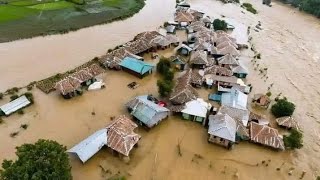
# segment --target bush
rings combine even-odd
[[[19,96],[15,94],[11,96],[10,97],[11,102],[12,101],[18,98],[19,98]]]
[[[18,92],[19,92],[19,88],[15,87],[14,87],[10,89],[9,89],[6,91],[7,93],[12,95]]]
[[[2,118],[0,116],[0,124],[2,124],[4,122]]]
[[[247,3],[243,3],[242,6],[243,7],[248,11],[254,14],[257,14],[257,10],[251,5],[253,4]]]
[[[56,142],[57,141],[39,139],[35,144],[24,144],[16,148],[17,160],[4,160],[2,164],[2,169],[0,172],[0,179],[5,179],[10,180],[17,179],[21,180],[26,179],[30,179],[65,180],[72,180],[71,167],[69,163],[69,158],[66,152],[66,147]]]
[[[224,32],[227,28],[227,24],[224,20],[216,19],[213,21],[213,24],[214,30],[224,30]]]
[[[284,135],[284,139],[283,137],[285,147],[289,149],[299,149],[303,147],[303,135],[299,130],[293,129],[292,129],[289,136]]]
[[[161,57],[161,58],[158,64],[157,65],[157,72],[158,72],[163,75],[168,74],[166,73],[170,70],[171,64],[171,63],[167,58]]]
[[[159,91],[160,96],[165,97],[169,96],[169,95],[172,91],[173,87],[173,83],[172,81],[162,80],[158,80],[157,83],[158,89],[158,93]]]
[[[21,109],[17,111],[18,114],[23,115],[24,113],[25,112]]]
[[[0,117],[3,116],[5,116],[5,114],[1,109],[0,111]]]
[[[4,97],[3,93],[0,93],[0,99],[3,99],[3,95]]]
[[[32,93],[31,92],[27,92],[24,94],[28,100],[32,103],[34,103],[34,98]]]
[[[27,88],[28,91],[31,91],[33,87],[33,85],[28,85]]]
[[[20,127],[26,130],[27,129],[29,125],[27,124],[22,124]]]
[[[287,99],[283,98],[284,99],[277,99],[279,100],[275,103],[277,104],[272,105],[271,110],[272,114],[276,117],[291,116],[293,113],[295,109],[295,105],[291,102],[290,103]]]
[[[270,91],[265,94],[269,97],[271,97],[272,93]]]

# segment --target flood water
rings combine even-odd
[[[114,173],[118,171],[129,179],[236,179],[250,180],[263,179],[298,179],[303,171],[307,172],[305,179],[314,179],[319,174],[318,169],[320,165],[320,136],[319,132],[320,108],[320,83],[319,62],[320,45],[316,44],[320,37],[320,24],[318,19],[278,3],[273,3],[273,7],[262,6],[261,1],[250,1],[260,14],[254,15],[232,4],[224,5],[218,1],[210,0],[189,0],[193,8],[201,10],[215,17],[225,16],[243,27],[254,26],[261,20],[262,30],[257,31],[251,30],[252,42],[262,58],[255,63],[251,62],[253,53],[249,50],[243,52],[242,63],[246,64],[251,72],[246,81],[254,86],[252,94],[267,92],[269,85],[273,84],[271,90],[273,97],[281,93],[297,105],[294,116],[300,123],[304,132],[304,146],[301,150],[290,152],[278,152],[255,144],[243,143],[236,145],[232,152],[206,142],[206,131],[200,124],[182,121],[177,117],[172,117],[148,132],[142,129],[137,130],[143,136],[138,148],[133,150],[130,163],[126,164],[118,158],[112,156],[105,148],[84,165],[76,158],[71,157],[72,171],[74,179],[105,179],[109,175],[101,172],[101,167]],[[103,77],[107,85],[106,89],[99,91],[85,92],[83,96],[67,101],[63,100],[57,93],[47,95],[37,90],[33,90],[36,104],[26,109],[24,116],[14,115],[5,119],[5,123],[0,125],[0,162],[5,158],[14,158],[14,147],[27,142],[33,142],[40,138],[54,139],[70,148],[95,131],[102,128],[110,121],[110,117],[127,113],[123,105],[129,98],[142,94],[157,93],[156,81],[158,77],[154,74],[141,80],[134,77],[124,72],[107,71]],[[102,55],[107,49],[132,39],[135,34],[145,30],[153,30],[171,17],[174,10],[174,0],[148,0],[146,6],[140,13],[125,21],[83,29],[66,35],[56,35],[0,44],[0,90],[4,90],[10,87],[24,85],[31,81],[43,78],[61,71],[67,70],[88,60],[95,56]],[[137,90],[131,90],[125,86],[132,81],[136,81],[141,85]],[[268,68],[267,74],[264,78],[258,71],[262,68]],[[208,90],[200,89],[200,95],[207,99]],[[31,126],[26,130],[21,130],[20,124],[27,123]],[[17,137],[11,138],[9,134],[16,131],[20,132]],[[180,141],[182,156],[178,155],[177,145]],[[171,51],[167,50],[160,53],[170,57]],[[292,177],[288,175],[289,168],[294,168]],[[149,54],[144,57],[152,63]],[[154,9],[162,10],[156,13]],[[280,172],[275,169],[281,167]],[[90,115],[94,111],[96,115]]]

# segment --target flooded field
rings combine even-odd
[[[282,179],[298,179],[303,171],[307,172],[305,179],[314,179],[319,174],[318,169],[320,165],[319,123],[320,117],[320,83],[319,64],[320,48],[316,41],[320,39],[320,23],[317,19],[275,2],[272,7],[263,6],[261,1],[250,1],[258,11],[257,15],[250,14],[241,8],[231,4],[224,5],[217,1],[211,0],[189,0],[193,8],[203,11],[214,17],[224,16],[246,27],[252,26],[251,34],[253,43],[257,51],[261,53],[262,59],[255,63],[251,62],[253,53],[249,50],[243,52],[242,62],[248,66],[251,72],[246,81],[254,86],[251,95],[257,92],[267,92],[269,85],[273,84],[271,91],[274,97],[281,92],[298,106],[293,116],[299,120],[304,132],[304,147],[300,150],[294,151],[278,152],[255,144],[243,143],[236,145],[232,151],[207,143],[206,139],[207,135],[206,131],[200,124],[184,121],[177,117],[171,117],[152,130],[137,129],[142,136],[139,147],[133,150],[130,163],[126,164],[118,158],[111,155],[107,149],[101,151],[84,165],[76,157],[71,157],[73,179],[106,179],[110,174],[103,173],[102,169],[115,173],[119,172],[129,179],[239,179],[247,180]],[[88,136],[95,131],[102,128],[110,121],[110,117],[128,113],[123,105],[129,98],[143,94],[157,94],[157,73],[140,80],[124,72],[108,71],[102,76],[106,83],[106,90],[85,92],[83,96],[66,101],[55,92],[47,95],[34,88],[35,105],[27,108],[22,116],[17,114],[5,119],[5,123],[0,125],[0,162],[5,158],[14,158],[14,147],[27,142],[34,142],[41,137],[56,140],[69,148]],[[61,71],[67,70],[88,60],[95,56],[102,55],[107,49],[132,39],[135,34],[145,30],[153,30],[171,17],[174,10],[174,2],[167,0],[163,1],[149,0],[146,6],[139,14],[125,21],[85,29],[65,35],[42,37],[9,43],[0,44],[0,63],[1,83],[0,90],[5,90],[10,87],[25,85],[34,80],[43,78]],[[10,138],[10,133],[17,131],[24,122],[30,125],[27,130],[20,130],[18,137]],[[134,90],[127,88],[127,84],[136,80],[141,86]],[[259,72],[259,68],[268,68],[267,77],[263,77]],[[252,30],[259,20],[262,25],[262,30]],[[209,91],[201,89],[200,94],[205,100]],[[154,14],[153,7],[163,7],[161,12]],[[171,50],[159,52],[166,56],[171,56]],[[289,168],[295,168],[292,176],[288,176]],[[178,153],[177,146],[180,142],[182,157]],[[153,64],[149,54],[144,57]],[[281,171],[275,170],[281,166]],[[144,21],[148,16],[148,22]]]

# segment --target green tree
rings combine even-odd
[[[289,136],[284,135],[284,143],[286,148],[291,149],[299,149],[303,147],[303,135],[299,130],[293,129],[292,129]]]
[[[216,19],[213,21],[213,24],[214,30],[224,30],[224,32],[227,28],[227,24],[224,20]]]
[[[161,58],[157,65],[157,70],[160,74],[164,75],[170,70],[171,64],[171,63],[167,58],[161,57]]]
[[[164,74],[164,79],[167,81],[173,81],[174,76],[174,72],[172,70],[168,70],[166,74]]]
[[[3,168],[0,172],[0,179],[7,180],[29,180],[33,179],[38,180],[42,179],[45,180],[72,180],[71,171],[71,167],[69,163],[68,155],[66,153],[66,147],[56,142],[57,141],[39,139],[35,144],[24,144],[16,148],[17,149],[16,154],[18,157],[18,159],[14,161],[10,160],[4,160],[2,164],[2,168]]]
[[[291,116],[293,113],[295,109],[295,105],[291,102],[290,102],[285,98],[281,99],[278,99],[277,103],[272,106],[271,109],[272,114],[276,117]]]
[[[173,83],[172,81],[164,80],[158,80],[157,83],[158,89],[158,93],[159,91],[160,96],[165,97],[169,96],[172,91],[173,87]]]

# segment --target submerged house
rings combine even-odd
[[[221,105],[224,105],[230,107],[241,109],[247,109],[247,104],[248,96],[239,90],[235,88],[233,88],[230,93],[222,93],[221,98]]]
[[[150,64],[144,62],[140,60],[131,57],[127,57],[125,58],[124,58],[120,64],[120,65],[122,69],[123,70],[140,78],[142,78],[146,76],[147,75],[152,73],[152,70],[154,66]]]
[[[269,125],[269,120],[267,120],[265,116],[252,112],[250,112],[249,119],[250,122],[254,122],[260,125]]]
[[[242,65],[238,65],[240,66],[237,66],[233,68],[232,69],[233,75],[239,78],[246,78],[246,77],[248,74],[248,70],[244,67]]]
[[[190,12],[186,11],[178,11],[175,13],[174,20],[175,22],[179,23],[181,27],[185,27],[193,21],[194,21],[194,17],[193,16]]]
[[[297,130],[299,129],[299,125],[298,123],[293,117],[289,116],[284,116],[286,117],[281,117],[276,119],[276,121],[278,125],[287,129],[297,129]]]
[[[79,70],[56,83],[55,88],[55,89],[59,91],[62,96],[67,99],[73,97],[82,92],[82,87],[84,86],[88,86],[90,85],[96,81],[96,76],[97,76],[105,71],[97,64],[93,64],[88,67]]]
[[[185,58],[182,57],[178,55],[179,56],[174,56],[170,57],[170,59],[172,63],[175,67],[181,71],[185,70],[186,62]]]
[[[206,102],[202,99],[198,98],[198,99],[187,102],[184,109],[181,111],[183,119],[188,120],[204,123],[207,117],[207,115],[210,110],[212,106],[211,104]]]
[[[77,155],[80,160],[84,163],[90,159],[93,156],[101,149],[107,144],[107,133],[106,129],[102,129],[98,131],[97,131],[84,140],[67,151],[69,153]]]
[[[182,44],[177,47],[176,49],[177,53],[185,56],[191,55],[190,54],[193,49],[187,45],[182,43]]]
[[[117,117],[113,122],[106,127],[107,137],[107,144],[106,144],[109,148],[123,156],[128,157],[130,152],[135,145],[137,144],[141,137],[141,136],[135,133],[134,131],[138,126],[131,120],[122,114],[121,116]]]
[[[128,102],[126,105],[127,108],[131,114],[133,116],[138,120],[140,124],[145,126],[149,128],[151,128],[158,124],[164,119],[166,119],[169,115],[170,111],[166,108],[157,104],[151,100],[150,99],[148,95],[142,95],[144,96],[139,96]]]
[[[197,99],[198,95],[197,91],[191,86],[192,69],[188,70],[182,75],[182,76],[178,78],[177,83],[172,93],[171,94],[169,99],[172,104],[175,105],[183,105],[187,102]]]
[[[263,94],[255,94],[252,100],[252,103],[257,106],[267,109],[269,106],[271,102],[271,100],[267,95]]]
[[[133,132],[137,125],[125,116],[123,115],[118,117],[110,124],[104,129],[97,131],[84,140],[67,151],[69,153],[77,155],[82,162],[84,163],[90,159],[93,156],[101,149],[105,146],[109,147],[114,151],[122,155],[127,157],[133,147],[137,144],[141,137],[141,136]]]
[[[219,114],[215,115],[210,115],[209,118],[208,141],[209,142],[216,144],[221,145],[229,149],[233,148],[234,143],[235,145],[236,139],[236,132],[237,126],[236,121],[227,114]]]
[[[31,104],[30,100],[24,95],[8,103],[1,106],[0,105],[0,110],[7,116],[27,106]]]
[[[252,142],[260,144],[271,147],[275,149],[285,150],[283,139],[280,136],[277,129],[272,128],[268,126],[262,125],[256,124],[258,123],[251,122],[250,125],[250,139]]]
[[[208,60],[207,53],[206,51],[201,50],[199,51],[195,51],[191,53],[190,62],[189,62],[193,68],[196,68],[203,69],[209,64]]]
[[[167,33],[174,34],[176,33],[176,26],[172,25],[169,25],[165,27],[165,28],[167,32]]]
[[[219,64],[222,68],[223,67],[231,68],[239,66],[239,63],[237,59],[233,56],[229,54],[226,55],[225,55],[222,57],[217,59],[218,66]]]

